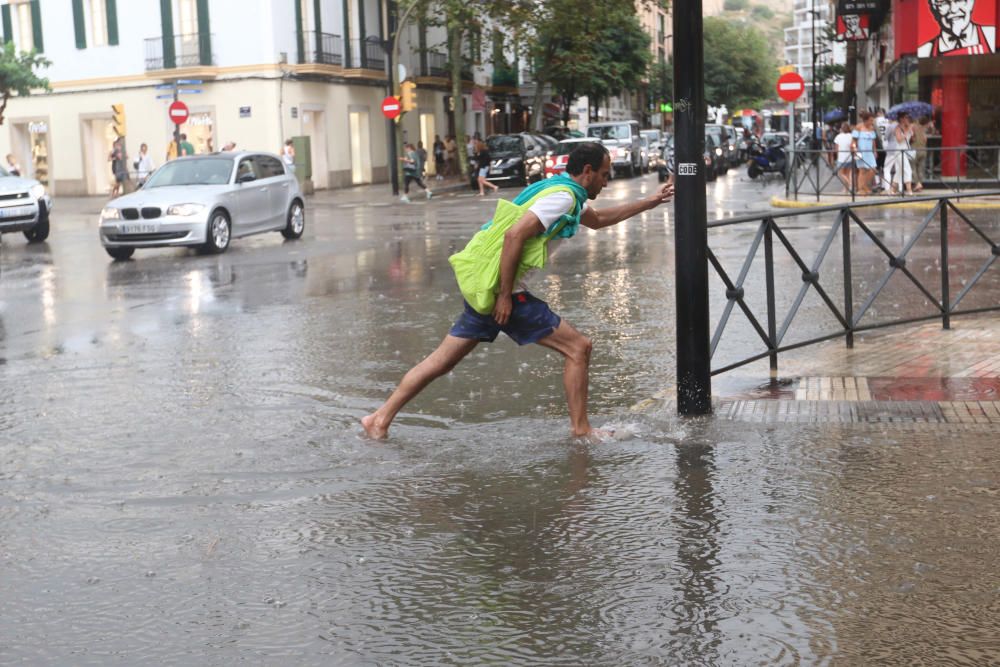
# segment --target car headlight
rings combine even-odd
[[[721,156],[722,154],[723,153],[721,148],[717,148],[716,147],[715,152],[717,156]]]
[[[39,183],[34,184],[36,185],[32,185],[29,191],[32,198],[36,200],[41,199],[45,194],[45,189],[43,185]]]
[[[119,209],[111,207],[106,207],[102,209],[101,218],[107,220],[121,219],[121,214]]]
[[[554,160],[550,159],[547,159],[545,163],[546,165],[546,167],[553,167],[555,163]]]
[[[174,205],[167,208],[166,213],[167,216],[173,216],[188,217],[198,215],[205,211],[205,206],[200,204],[190,203],[184,204]]]

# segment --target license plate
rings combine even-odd
[[[14,207],[0,208],[0,218],[17,217],[32,214],[32,207],[21,206],[19,207]]]
[[[154,224],[150,224],[127,224],[121,225],[120,229],[121,233],[127,234],[131,234],[154,233],[158,231],[158,225]]]

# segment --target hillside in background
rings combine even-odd
[[[762,32],[773,47],[775,55],[779,63],[785,63],[784,46],[784,28],[792,26],[793,20],[793,0],[723,0],[723,12],[717,14],[722,18],[736,23],[752,25]]]

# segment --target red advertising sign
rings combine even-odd
[[[854,41],[862,41],[868,38],[870,33],[869,29],[870,17],[866,14],[848,14],[837,16],[837,36],[839,40]]]
[[[997,0],[901,0],[899,11],[893,9],[896,58],[914,53],[921,58],[967,55],[980,55],[996,53],[997,11]]]
[[[797,72],[788,72],[779,77],[776,88],[779,97],[788,102],[793,102],[799,98],[805,90],[805,84],[803,79]]]
[[[390,95],[384,99],[381,107],[383,115],[390,120],[399,116],[401,111],[401,107],[399,99]]]
[[[168,108],[168,115],[172,123],[179,125],[183,124],[189,119],[189,110],[187,106],[184,102],[178,100],[173,102]]]

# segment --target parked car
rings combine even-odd
[[[664,182],[668,179],[670,171],[676,168],[676,160],[673,135],[668,135],[664,140],[664,146],[661,152],[661,163],[658,169],[658,178],[660,182]],[[702,159],[704,164],[706,182],[716,181],[718,170],[716,163],[718,158],[714,141],[710,135],[706,133]]]
[[[646,130],[641,130],[640,135],[646,138],[649,143],[649,151],[651,156],[662,154],[663,140],[665,138],[665,134],[658,129],[648,129]]]
[[[110,256],[117,260],[129,259],[137,248],[172,246],[196,246],[213,253],[225,252],[232,239],[259,233],[278,231],[287,239],[301,238],[305,223],[304,203],[297,180],[277,155],[266,153],[236,152],[185,157],[170,161],[158,168],[138,191],[110,201],[101,212],[99,232],[101,242]]]
[[[50,230],[49,217],[53,204],[43,185],[37,180],[12,175],[4,169],[0,167],[0,234],[22,231],[29,243],[43,242],[48,237]]]
[[[573,130],[559,125],[555,125],[551,126],[548,126],[543,129],[543,133],[554,138],[558,141],[565,139],[584,137],[583,133],[577,130]]]
[[[640,169],[643,174],[649,173],[651,160],[649,142],[647,137],[640,135],[640,148],[641,164]]]
[[[572,138],[559,141],[555,151],[546,159],[545,168],[545,177],[550,178],[565,172],[569,155],[576,147],[585,142],[596,142],[596,139],[583,137],[585,138]],[[613,167],[612,169],[612,178],[613,176]]]
[[[523,185],[543,178],[546,145],[527,133],[492,135],[486,141],[490,155],[490,164],[486,179],[492,183]]]
[[[632,177],[641,171],[641,146],[639,130],[639,125],[637,121],[615,121],[589,124],[586,136],[599,139],[609,149],[612,159],[612,164],[616,172],[623,172]]]

